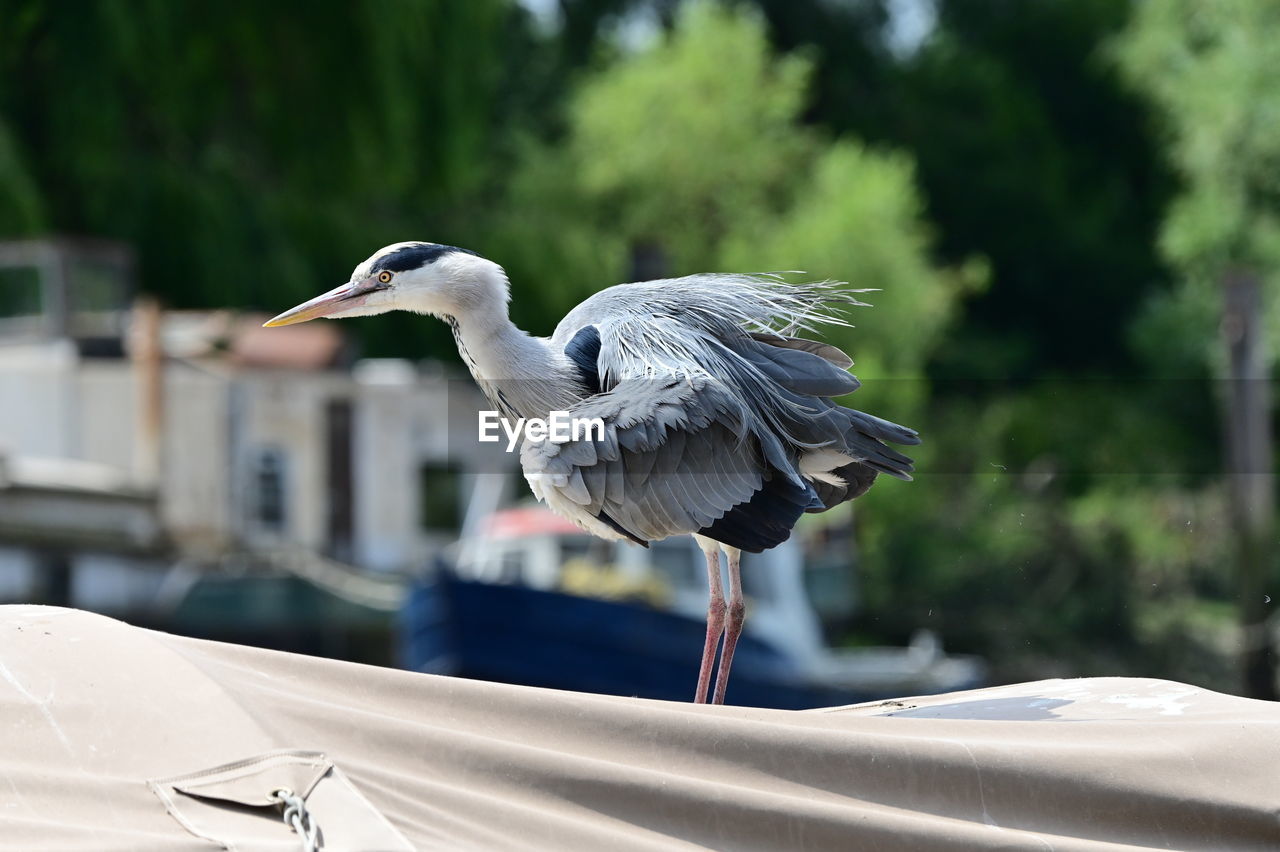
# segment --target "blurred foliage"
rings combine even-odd
[[[989,257],[994,271],[992,289],[973,304],[968,328],[940,357],[948,375],[964,377],[1024,377],[1075,371],[1128,372],[1133,365],[1125,334],[1131,316],[1150,295],[1166,287],[1152,241],[1170,186],[1163,160],[1153,148],[1144,103],[1124,89],[1099,47],[1126,19],[1128,4],[1112,0],[985,1],[941,5],[941,32],[911,61],[905,85],[915,103],[900,102],[903,113],[893,140],[915,150],[948,254],[979,251]]]
[[[1209,357],[1218,332],[1212,319],[1219,297],[1221,276],[1234,267],[1262,273],[1266,284],[1269,334],[1280,332],[1280,301],[1273,295],[1280,282],[1280,45],[1272,36],[1280,22],[1280,5],[1239,0],[1176,0],[1172,2],[1140,4],[1130,27],[1114,47],[1117,59],[1137,88],[1149,94],[1162,111],[1171,159],[1184,179],[1184,190],[1169,208],[1159,245],[1182,277],[1177,292],[1153,304],[1139,338],[1155,352],[1163,354],[1172,342],[1194,345],[1188,355],[1200,361]]]
[[[948,647],[988,655],[1001,677],[1123,673],[1167,676],[1230,689],[1231,624],[1223,565],[1230,548],[1219,475],[1217,422],[1204,354],[1218,317],[1208,283],[1224,257],[1276,274],[1277,48],[1267,41],[1273,4],[1094,0],[937,0],[935,25],[920,44],[891,42],[894,6],[886,0],[562,0],[547,20],[511,0],[335,2],[0,0],[0,234],[87,233],[126,239],[140,247],[143,286],[178,307],[238,306],[275,311],[329,288],[378,245],[417,237],[464,245],[504,263],[514,283],[513,318],[542,335],[580,298],[618,280],[710,270],[798,270],[876,290],[831,337],[857,359],[859,405],[921,428],[917,483],[882,482],[856,505],[864,605],[858,638],[901,641],[916,627],[939,628]],[[447,331],[416,316],[354,320],[368,354],[454,357]]]
[[[1186,445],[1177,423],[1152,414],[1179,410],[1179,404],[1161,405],[1181,390],[1175,383],[1125,384],[1042,382],[1022,393],[936,401],[930,408],[932,431],[919,456],[917,481],[904,487],[895,482],[878,484],[858,510],[862,572],[867,608],[876,632],[902,640],[920,626],[939,630],[951,647],[989,654],[1002,680],[1088,673],[1169,677],[1229,690],[1234,686],[1229,653],[1235,635],[1224,603],[1229,599],[1227,558],[1232,550],[1225,496],[1206,470],[1180,469],[1181,461],[1204,449]],[[1100,441],[1099,423],[1111,434]]]
[[[139,244],[143,286],[179,308],[237,305],[273,311],[324,290],[379,245],[426,232],[448,242],[470,236],[457,222],[503,157],[511,96],[536,85],[537,63],[517,68],[505,61],[532,52],[532,39],[517,8],[499,0],[439,4],[381,0],[366,3],[233,0],[174,4],[165,0],[82,3],[0,0],[0,181],[17,204],[0,204],[0,232],[15,235],[56,231],[116,237]]]
[[[578,298],[634,271],[637,253],[656,246],[661,274],[676,275],[715,269],[838,271],[855,287],[871,289],[877,320],[857,329],[829,328],[826,337],[857,350],[863,376],[916,378],[955,311],[959,295],[984,283],[985,267],[978,258],[953,271],[938,270],[929,262],[929,237],[910,159],[901,153],[873,151],[853,139],[833,139],[801,122],[812,64],[798,56],[774,57],[760,19],[707,4],[689,4],[682,10],[673,32],[652,48],[623,58],[589,79],[570,98],[566,133],[551,144],[530,147],[504,209],[512,212],[493,231],[515,280],[558,282]],[[895,332],[909,323],[914,328],[910,340]],[[542,207],[536,222],[525,211]]]
[[[784,212],[798,193],[796,183],[806,172],[820,141],[798,122],[809,74],[809,64],[797,57],[773,58],[761,25],[747,16],[732,14],[705,3],[687,6],[674,33],[661,44],[620,61],[584,85],[573,100],[569,154],[577,165],[580,185],[589,198],[604,206],[612,224],[636,243],[660,244],[675,272],[714,268],[719,245],[743,220],[757,215],[771,220]]]
[[[1153,142],[1146,104],[1123,86],[1102,47],[1126,22],[1130,3],[1117,0],[943,0],[937,4],[938,26],[930,39],[897,57],[885,46],[889,4],[872,0],[755,0],[767,16],[778,47],[814,51],[817,95],[811,114],[825,125],[857,133],[870,143],[906,148],[914,157],[929,219],[935,224],[939,258],[955,264],[978,255],[989,262],[991,286],[966,304],[965,318],[934,355],[935,377],[1025,379],[1053,372],[1081,371],[1132,372],[1136,367],[1125,335],[1134,310],[1167,287],[1153,239],[1172,186],[1165,162]]]
[[[1270,35],[1280,20],[1280,5],[1226,0],[1214,3],[1181,0],[1164,4],[1145,4],[1136,9],[1133,21],[1114,46],[1116,58],[1134,85],[1159,106],[1170,158],[1184,181],[1164,220],[1159,246],[1181,280],[1174,292],[1156,302],[1136,324],[1136,337],[1156,358],[1181,348],[1184,361],[1213,364],[1215,374],[1234,382],[1242,366],[1229,364],[1224,338],[1233,331],[1230,313],[1218,324],[1207,321],[1227,294],[1246,281],[1258,286],[1260,339],[1254,343],[1232,342],[1232,351],[1255,346],[1266,370],[1276,363],[1276,347],[1270,344],[1280,327],[1280,188],[1280,47]],[[1280,576],[1272,541],[1274,493],[1259,493],[1251,485],[1273,490],[1272,479],[1237,474],[1229,480],[1233,525],[1238,537],[1234,562],[1240,621],[1250,625],[1274,624],[1270,593]],[[1241,666],[1250,697],[1277,698],[1275,649],[1252,642],[1242,655]],[[1247,417],[1238,393],[1227,393],[1236,427]],[[1242,440],[1234,456],[1242,456],[1249,442]]]

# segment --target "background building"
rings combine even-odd
[[[457,536],[469,507],[496,506],[514,480],[513,460],[496,447],[448,437],[474,432],[481,398],[470,383],[435,363],[354,359],[338,324],[319,323],[266,332],[261,317],[230,312],[162,312],[149,300],[134,301],[129,250],[120,245],[75,241],[37,241],[0,245],[0,303],[10,307],[0,323],[0,597],[9,600],[42,600],[165,623],[168,615],[206,591],[197,584],[223,584],[218,606],[236,608],[253,585],[295,576],[352,604],[391,613],[400,600],[397,579],[420,569]],[[236,618],[204,613],[208,628],[235,632]],[[263,612],[263,622],[291,620],[283,599],[278,612]]]

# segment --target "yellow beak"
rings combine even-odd
[[[368,286],[365,282],[349,282],[284,312],[264,323],[264,327],[278,327],[341,314],[363,305],[370,293],[377,288]]]

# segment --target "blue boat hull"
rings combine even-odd
[[[688,702],[693,695],[705,632],[703,622],[629,603],[590,599],[514,585],[499,585],[463,580],[443,571],[434,579],[414,587],[402,611],[400,629],[401,665],[413,670],[540,687]],[[726,703],[743,706],[800,709],[850,703],[891,696],[818,686],[800,681],[788,659],[764,643],[745,633],[737,647]]]

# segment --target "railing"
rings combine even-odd
[[[403,577],[374,575],[352,566],[324,556],[302,545],[293,544],[276,547],[270,550],[254,554],[268,566],[305,580],[342,599],[373,609],[390,612],[398,611],[407,593],[407,582]]]

